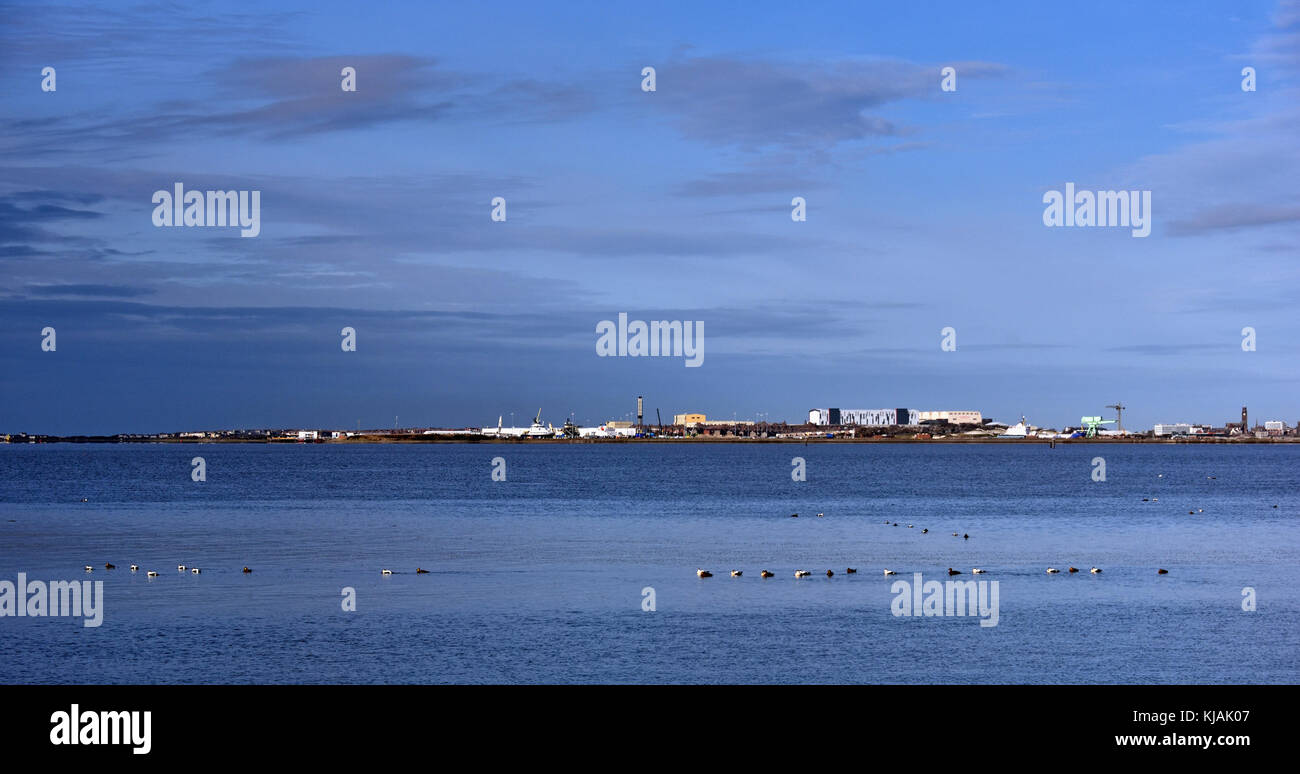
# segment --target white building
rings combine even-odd
[[[863,426],[880,427],[886,426],[918,424],[920,412],[908,409],[879,409],[857,410],[829,408],[827,409],[813,409],[809,411],[809,425]]]
[[[1286,428],[1285,422],[1281,421],[1269,420],[1271,421],[1265,421],[1263,425],[1265,431],[1284,431]]]
[[[1193,433],[1194,429],[1192,425],[1188,423],[1162,423],[1153,425],[1153,435],[1157,436],[1184,435]]]

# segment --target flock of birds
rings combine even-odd
[[[697,567],[697,576],[701,578],[713,578],[713,572]],[[812,574],[810,570],[795,570],[794,577],[799,578],[808,577]],[[760,577],[769,578],[774,577],[774,573],[765,569],[760,572]],[[962,571],[949,567],[947,571],[948,576],[961,575]],[[730,577],[743,577],[743,570],[730,570]],[[973,568],[970,572],[974,574],[984,574],[988,572],[985,568]],[[1045,571],[1049,574],[1061,573],[1061,569],[1050,567]],[[886,576],[899,574],[894,570],[886,568],[882,572]],[[1102,568],[1092,567],[1089,572],[1094,575],[1102,573]],[[845,570],[845,574],[856,574],[859,570],[850,567]],[[833,577],[836,573],[831,568],[825,571],[826,577]],[[1068,573],[1074,573],[1081,572],[1077,567],[1069,566]],[[1158,574],[1169,574],[1167,569],[1157,569]]]
[[[201,569],[198,567],[187,567],[184,563],[177,566],[177,572],[183,573],[188,570],[191,574],[196,575],[201,574]],[[389,576],[394,574],[393,570],[385,568],[381,570],[381,574],[385,576]],[[430,574],[429,570],[417,567],[414,574]],[[128,567],[132,573],[137,573],[140,569],[139,565],[133,564]],[[111,563],[107,563],[103,566],[105,570],[113,570],[118,567]],[[147,577],[159,577],[159,573],[151,570],[146,572]],[[253,570],[247,566],[244,566],[241,572],[245,574],[253,573]],[[85,564],[84,569],[87,573],[94,571],[94,566]]]
[[[697,567],[697,575],[700,579],[713,577],[713,572]],[[811,576],[811,570],[796,570],[794,575],[797,579]],[[736,578],[743,577],[743,570],[730,570],[730,577]],[[774,573],[764,569],[760,573],[760,577],[765,578],[775,577]],[[1055,567],[1047,567],[1046,574],[1057,574],[1063,571]],[[953,532],[952,536],[970,540],[970,534]],[[949,566],[946,573],[950,576],[963,574]],[[380,573],[386,577],[395,574],[391,569],[383,568]],[[987,570],[980,568],[972,568],[970,572],[974,574],[985,574]],[[884,576],[897,575],[896,571],[887,568],[882,571]],[[1092,567],[1089,571],[1093,575],[1102,574],[1102,568]],[[1069,566],[1066,571],[1071,574],[1081,572],[1077,567]],[[196,566],[187,569],[195,575],[201,574],[201,570]],[[431,571],[417,567],[414,574],[427,574]],[[859,571],[855,568],[850,567],[845,570],[845,574],[855,574]],[[107,570],[116,569],[116,565],[107,562],[103,567]],[[129,570],[134,573],[139,571],[139,565],[131,564]],[[1168,574],[1168,569],[1158,568],[1156,574],[1163,575]],[[184,573],[188,567],[182,564],[177,566],[178,572]],[[147,577],[158,577],[159,573],[155,571],[147,571]],[[834,570],[826,569],[825,575],[832,578],[835,574]],[[899,527],[900,523],[885,520],[884,524]],[[1158,502],[1158,498],[1143,498],[1143,502]],[[1189,514],[1203,513],[1204,509],[1189,510]],[[247,574],[253,571],[245,565],[241,572]],[[85,572],[92,572],[94,568],[90,565],[85,565]],[[816,517],[824,519],[824,512],[817,512]],[[798,512],[790,514],[790,518],[799,518]],[[928,534],[928,528],[923,528],[920,534]],[[906,524],[907,529],[915,528],[913,524]],[[1274,503],[1273,508],[1278,509],[1278,505]],[[1216,476],[1206,476],[1212,480]],[[84,497],[81,502],[88,502]]]
[[[712,578],[714,573],[698,567],[696,573],[699,578]],[[803,578],[811,576],[813,572],[801,569],[795,571],[794,577]],[[730,578],[743,577],[743,570],[730,570]],[[764,568],[760,573],[761,578],[770,578],[776,575]],[[1047,567],[1046,574],[1061,574],[1061,569],[1054,567]],[[962,571],[949,567],[946,572],[950,576],[963,574]],[[970,534],[953,532],[952,536],[970,540]],[[973,568],[969,571],[973,574],[985,574],[988,570],[981,568]],[[1101,568],[1094,566],[1089,570],[1090,574],[1097,575],[1103,572]],[[882,571],[885,576],[896,575],[897,571],[886,568]],[[1072,574],[1080,572],[1075,566],[1068,566],[1066,572]],[[855,568],[850,567],[845,570],[845,574],[855,574],[859,571]],[[1167,575],[1169,571],[1163,568],[1157,568],[1157,575]],[[898,522],[885,520],[884,525],[901,526]],[[827,569],[824,574],[829,577],[835,576],[835,570]],[[1143,498],[1143,502],[1157,502],[1158,498]],[[1201,513],[1204,509],[1189,510],[1189,514]],[[816,517],[824,519],[824,512],[817,512]],[[790,518],[799,518],[798,512],[790,514]],[[922,528],[921,534],[928,534],[928,528]],[[910,529],[915,528],[912,523],[905,526]]]
[[[188,570],[191,574],[196,575],[202,574],[200,567],[187,567],[184,563],[177,566],[178,572],[183,573]],[[132,563],[129,567],[130,572],[135,573],[140,570],[140,566]],[[146,572],[147,577],[159,577],[160,574],[156,571],[151,570]],[[117,568],[115,564],[109,563],[104,564],[104,570],[113,570]],[[84,569],[87,573],[95,571],[93,565],[85,565]],[[252,573],[252,570],[245,565],[241,572],[245,574]]]

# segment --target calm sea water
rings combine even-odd
[[[102,627],[85,629],[78,619],[0,618],[0,683],[881,682],[929,683],[1150,682],[1300,682],[1300,495],[1300,447],[1290,446],[797,445],[684,443],[657,445],[0,445],[0,578],[103,580],[106,607]],[[949,566],[999,581],[999,624],[981,628],[976,617],[894,617],[890,582],[919,571],[938,581]],[[807,482],[791,481],[793,456],[807,459]],[[192,482],[190,460],[205,457],[207,482]],[[492,457],[505,458],[507,481],[492,481]],[[1106,482],[1091,480],[1094,456],[1106,458]],[[342,610],[343,587],[356,589],[356,612]],[[1242,611],[1244,587],[1255,589],[1258,610]],[[1074,564],[1084,573],[1049,576],[1044,568]],[[654,588],[656,611],[642,611],[644,588]],[[177,564],[199,566],[203,574],[177,573]]]

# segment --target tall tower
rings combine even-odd
[[[1106,408],[1112,408],[1116,409],[1117,415],[1117,428],[1120,433],[1123,433],[1122,416],[1123,411],[1126,407],[1120,402],[1106,406]]]
[[[1243,433],[1247,432],[1249,431],[1247,407],[1243,405],[1241,412],[1241,417],[1242,429]]]
[[[637,426],[640,427],[643,423],[643,397],[638,395],[637,402]]]

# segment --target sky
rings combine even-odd
[[[1001,421],[1063,427],[1121,400],[1126,428],[1181,421],[1223,424],[1249,405],[1252,419],[1300,420],[1300,132],[1300,3],[1088,3],[1063,13],[1049,4],[713,3],[225,3],[220,11],[183,4],[0,4],[0,433],[96,434],[226,428],[476,426],[506,422],[625,419],[643,394],[647,412],[803,422],[812,407],[978,410]],[[155,226],[153,195],[180,182],[188,189],[259,190],[261,230]],[[1150,191],[1152,230],[1044,226],[1044,195],[1069,183],[1081,190]],[[702,321],[705,358],[597,356],[597,325],[622,313],[634,320]],[[356,91],[342,90],[341,68],[356,69]],[[506,199],[506,220],[491,219],[493,198]],[[942,68],[955,68],[956,90],[942,89]],[[791,219],[793,198],[806,201],[806,221]],[[643,67],[655,67],[655,91],[643,91]],[[355,329],[355,352],[341,347],[342,328]],[[1243,91],[1243,67],[1255,68],[1255,91]],[[55,90],[43,90],[45,67],[55,68]]]

